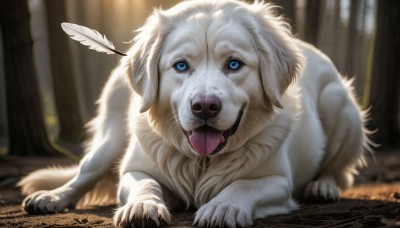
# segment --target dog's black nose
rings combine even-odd
[[[221,109],[221,103],[219,99],[215,97],[211,96],[209,97],[203,96],[198,96],[194,97],[191,103],[191,110],[194,115],[200,118],[210,118],[214,117],[218,114]]]

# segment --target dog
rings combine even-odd
[[[369,149],[368,132],[365,128],[366,113],[359,108],[350,82],[340,75],[328,57],[312,46],[295,38],[283,18],[276,15],[274,5],[257,1],[252,4],[232,0],[206,1],[185,1],[168,10],[155,10],[133,40],[133,45],[111,75],[100,96],[98,114],[88,125],[91,138],[85,155],[77,166],[47,168],[33,172],[19,182],[22,192],[27,195],[22,206],[30,213],[55,213],[79,205],[114,201],[120,203],[113,220],[116,226],[164,226],[171,223],[170,207],[196,208],[193,226],[251,226],[254,220],[277,214],[287,213],[298,208],[297,198],[314,199],[330,202],[339,201],[341,189],[345,189],[351,185],[359,167],[365,165],[364,152]]]

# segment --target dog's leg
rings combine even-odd
[[[141,172],[127,172],[122,177],[120,181],[119,194],[120,202],[122,206],[117,210],[114,219],[114,225],[122,227],[155,227],[164,226],[170,224],[171,218],[169,211],[165,205],[160,184],[156,182],[153,178],[146,174]]]
[[[120,130],[111,128],[109,133],[103,139],[100,145],[97,146],[84,157],[80,163],[78,175],[62,186],[53,190],[44,190],[38,191],[26,197],[23,203],[24,209],[30,213],[51,213],[62,212],[65,208],[74,207],[77,201],[88,191],[103,177],[108,173],[112,171],[113,166],[118,158],[121,157],[123,152],[125,143],[123,139],[125,136],[121,135]]]
[[[362,115],[354,100],[352,92],[349,85],[336,80],[327,84],[323,89],[320,95],[318,106],[322,124],[327,136],[327,143],[324,161],[321,167],[321,171],[316,180],[307,185],[303,193],[305,198],[311,200],[334,202],[339,200],[339,187],[344,189],[350,186],[353,181],[353,175],[355,174],[357,166],[362,165],[363,161],[363,147],[366,143],[366,137],[364,133]]]
[[[251,226],[253,224],[252,219],[261,218],[270,215],[281,213],[286,213],[297,208],[297,204],[291,199],[292,190],[287,177],[279,176],[269,176],[258,179],[250,180],[238,180],[230,184],[224,189],[214,198],[209,202],[200,207],[196,214],[194,221],[194,226],[205,227],[234,227],[238,226],[243,227]]]
[[[114,80],[112,79],[107,84],[103,92],[100,102],[99,113],[95,120],[92,122],[91,129],[94,134],[89,151],[80,162],[78,174],[67,183],[53,190],[44,190],[38,191],[26,197],[23,203],[24,209],[30,213],[53,213],[60,212],[69,207],[74,207],[78,200],[100,180],[110,172],[117,161],[122,155],[127,143],[127,137],[125,129],[125,115],[130,97],[129,89],[125,87],[123,80]]]

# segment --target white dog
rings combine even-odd
[[[358,166],[363,164],[363,147],[368,148],[368,140],[364,126],[364,116],[357,105],[349,82],[343,80],[329,59],[315,48],[292,37],[286,23],[272,12],[274,7],[267,3],[248,4],[231,0],[213,1],[186,1],[166,11],[156,10],[139,31],[132,47],[112,74],[100,97],[98,115],[89,125],[93,137],[79,166],[66,168],[50,168],[37,171],[24,178],[19,184],[24,194],[30,194],[22,203],[29,213],[47,213],[60,212],[79,203],[101,203],[115,197],[120,205],[114,216],[115,226],[159,226],[171,224],[171,216],[168,209],[182,204],[187,207],[198,207],[193,224],[200,226],[250,226],[253,220],[271,215],[289,212],[298,207],[292,197],[297,196],[335,202],[339,199],[339,189],[350,186]],[[119,166],[119,178],[111,172]]]

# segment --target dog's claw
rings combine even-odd
[[[330,203],[339,201],[340,197],[340,194],[337,186],[333,179],[329,178],[322,178],[320,179],[312,182],[308,184],[304,191],[304,199],[307,201],[319,203]]]
[[[170,213],[164,204],[160,203],[150,200],[145,201],[133,202],[129,202],[117,210],[117,211],[114,217],[114,222],[115,226],[120,227],[158,227],[169,226],[171,219]]]
[[[193,225],[201,227],[234,227],[241,226],[239,227],[250,226],[253,224],[252,219],[252,209],[244,205],[238,205],[233,202],[214,202],[212,201],[200,207],[196,214]]]
[[[73,207],[75,201],[68,196],[65,191],[51,191],[41,190],[43,191],[38,191],[32,194],[25,198],[22,204],[23,208],[30,214],[49,214],[56,213],[64,211],[64,209]]]

